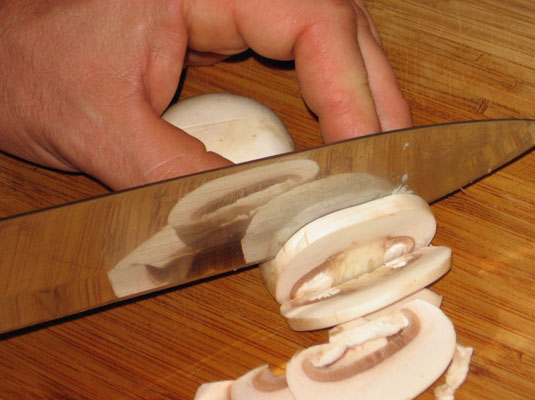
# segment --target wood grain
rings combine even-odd
[[[0,399],[190,399],[202,382],[236,378],[250,369],[267,362],[280,366],[296,351],[326,339],[326,332],[298,333],[291,331],[278,314],[278,307],[263,286],[256,268],[155,295],[0,338]],[[433,205],[439,228],[434,244],[451,246],[454,255],[452,271],[432,288],[445,296],[443,308],[454,322],[460,342],[476,348],[468,380],[458,393],[457,399],[531,399],[535,397],[535,179],[535,153],[531,152],[498,172]],[[368,3],[404,93],[410,103],[415,125],[451,121],[498,118],[534,118],[535,112],[535,4],[532,0],[416,1],[373,0]],[[249,55],[214,66],[188,70],[179,98],[202,93],[226,91],[251,96],[274,109],[289,128],[299,149],[321,143],[318,125],[301,100],[291,63],[274,63]],[[87,176],[53,172],[0,153],[0,217],[103,194],[108,190]],[[433,399],[431,389],[418,398]]]

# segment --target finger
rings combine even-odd
[[[250,18],[240,7],[236,9],[235,20],[239,27],[239,31],[251,48],[266,57],[280,59],[295,59],[297,77],[304,100],[313,112],[318,116],[325,141],[329,142],[379,131],[380,125],[369,86],[366,68],[357,39],[356,16],[351,2],[309,1],[289,2],[280,0],[269,2],[269,10],[261,10],[263,18],[259,20]],[[262,20],[267,26],[258,25]]]
[[[362,10],[356,9],[357,15],[358,38],[359,44],[368,73],[370,89],[373,97],[378,117],[383,131],[405,128],[412,125],[412,121],[408,103],[404,98],[399,86],[393,70],[388,59],[381,46],[373,34],[372,27],[368,18]]]
[[[325,142],[330,142],[381,131],[381,126],[375,108],[375,103],[369,85],[368,71],[357,38],[357,24],[354,13],[346,13],[337,17],[333,15],[320,24],[316,24],[303,31],[297,39],[295,47],[295,60],[298,79],[304,98],[311,109],[318,115]]]
[[[283,60],[295,59],[297,76],[304,99],[312,111],[318,115],[324,139],[328,142],[380,131],[381,127],[370,85],[367,67],[358,39],[356,4],[349,1],[305,0],[290,2],[286,0],[256,1],[230,0],[214,3],[209,0],[199,0],[194,3],[202,12],[189,11],[189,46],[198,51],[225,54],[248,46],[265,57]],[[393,84],[389,79],[385,89]],[[203,26],[209,26],[208,31],[202,30]],[[382,90],[375,91],[379,96]]]

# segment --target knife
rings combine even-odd
[[[334,211],[397,192],[414,192],[429,202],[433,202],[473,182],[525,153],[535,146],[535,120],[488,120],[427,126],[383,133],[165,181],[61,206],[11,217],[0,219],[0,334],[141,295],[256,264],[271,259],[291,235],[310,221]]]

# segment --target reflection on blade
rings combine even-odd
[[[317,163],[307,159],[297,159],[253,168],[216,179],[202,185],[179,200],[169,215],[167,225],[120,261],[108,274],[115,295],[120,298],[152,290],[176,282],[186,282],[196,278],[211,275],[207,265],[194,264],[196,259],[219,250],[229,254],[229,243],[240,243],[253,216],[270,200],[315,178],[319,170]],[[240,249],[236,248],[236,256],[242,258]]]

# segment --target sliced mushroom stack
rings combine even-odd
[[[284,243],[274,259],[261,265],[260,270],[269,291],[281,305],[281,313],[295,331],[329,328],[329,342],[300,351],[288,363],[286,374],[276,375],[265,365],[255,368],[236,380],[207,383],[200,386],[194,400],[317,399],[404,400],[416,397],[448,370],[445,383],[435,389],[436,400],[451,400],[455,390],[464,382],[473,350],[457,344],[453,324],[440,309],[442,297],[425,288],[450,269],[451,249],[429,246],[436,232],[436,221],[425,200],[411,194],[392,194],[391,186],[365,174],[342,174],[318,179],[320,169],[309,160],[293,160],[276,171],[245,171],[234,181],[212,182],[197,190],[206,191],[206,201],[201,205],[183,198],[170,214],[168,231],[180,238],[186,247],[217,246],[221,238],[207,226],[217,225],[220,233],[240,238],[245,260],[261,259]],[[165,118],[203,141],[209,150],[215,151],[238,163],[244,153],[254,158],[266,156],[262,151],[269,149],[276,154],[294,149],[285,129],[271,111],[248,100],[230,96],[213,95],[186,101],[183,109],[170,109]],[[246,149],[234,149],[232,134],[223,143],[214,137],[238,132],[241,144],[244,136],[251,139]],[[268,145],[258,136],[272,136],[277,131],[277,138]],[[202,114],[191,111],[202,104]],[[162,256],[156,268],[168,261]],[[177,217],[191,215],[189,221]],[[313,218],[317,219],[298,229]]]
[[[425,287],[447,272],[450,266],[451,251],[444,247],[428,247],[436,231],[436,222],[428,204],[420,197],[410,194],[395,194],[329,214],[310,223],[294,234],[286,243],[274,259],[259,266],[267,288],[281,305],[281,313],[294,330],[310,330],[333,326],[370,313],[384,307]]]

